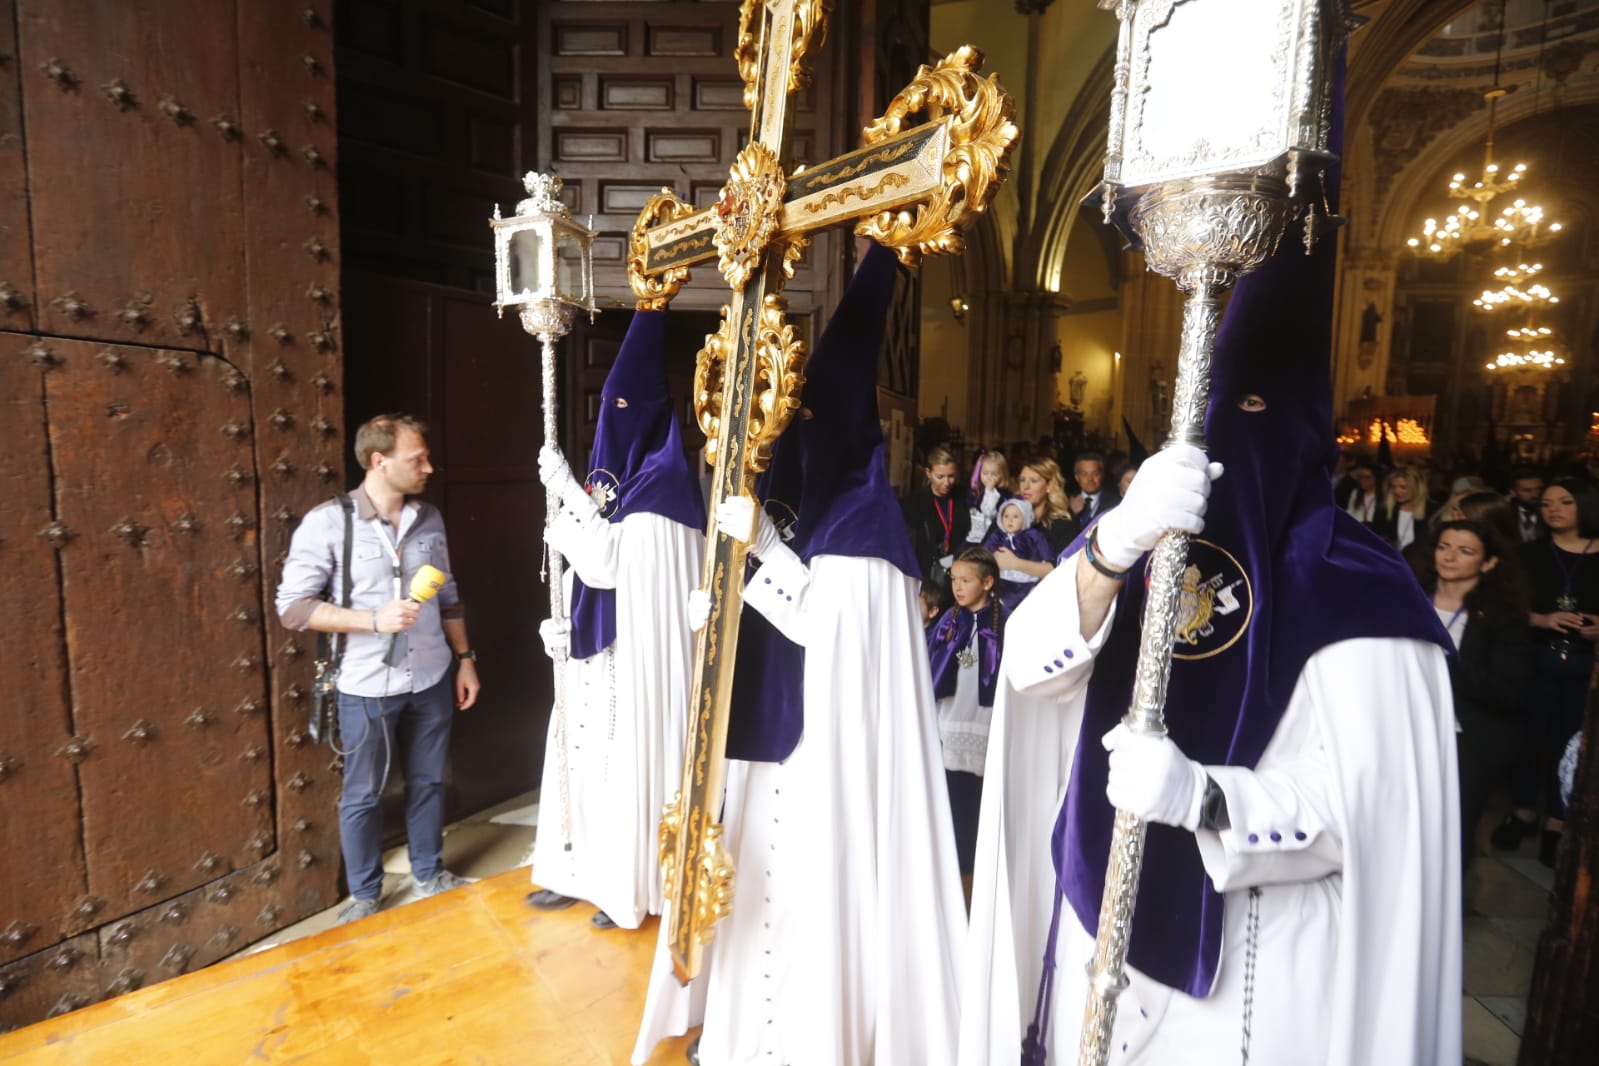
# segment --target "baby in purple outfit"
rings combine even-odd
[[[1000,548],[1008,549],[1019,559],[1032,562],[1049,561],[1053,555],[1043,531],[1033,528],[1033,512],[1031,504],[1023,498],[1016,497],[1004,501],[999,510],[998,522],[983,540],[982,547],[993,553]],[[1040,579],[1036,576],[1014,569],[1000,570],[998,597],[1008,610],[1013,610]]]

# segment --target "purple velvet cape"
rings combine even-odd
[[[770,466],[757,482],[756,493],[800,559],[808,564],[819,555],[882,558],[912,578],[920,577],[911,543],[889,480],[876,395],[876,375],[889,306],[897,280],[897,259],[890,250],[874,244],[862,259],[840,303],[807,362],[800,409],[775,446]],[[784,637],[756,611],[748,609],[741,617],[726,755],[750,761],[782,762],[794,750],[804,730],[804,649]]]
[[[602,516],[614,524],[635,513],[654,513],[698,530],[705,528],[706,516],[701,489],[683,443],[676,412],[669,394],[665,362],[665,311],[636,311],[603,387],[602,400],[586,489],[598,497]],[[606,649],[616,638],[616,590],[588,588],[574,573],[570,638],[571,656],[582,659]]]
[[[977,630],[977,668],[979,672],[979,706],[993,707],[1003,647],[1003,633],[1010,611],[996,595],[989,606],[975,612],[957,605],[949,609],[927,633],[927,643],[935,698],[942,700],[953,696],[956,692],[960,667],[956,655],[971,642],[973,629]],[[995,603],[999,605],[996,619]]]
[[[1238,641],[1210,658],[1174,662],[1165,712],[1170,736],[1186,756],[1204,765],[1255,766],[1284,714],[1306,661],[1319,649],[1350,638],[1410,638],[1450,645],[1410,570],[1393,549],[1333,504],[1330,476],[1334,458],[1329,361],[1336,240],[1326,233],[1308,257],[1292,228],[1270,263],[1240,281],[1219,331],[1206,427],[1209,455],[1226,467],[1213,486],[1202,536],[1235,556],[1253,586],[1253,617]],[[1130,706],[1146,584],[1146,555],[1119,593],[1112,631],[1095,661],[1067,794],[1051,841],[1059,885],[1085,931],[1096,932],[1115,812],[1105,798],[1108,756],[1099,742]],[[1212,992],[1219,962],[1225,902],[1206,876],[1192,833],[1153,823],[1149,828],[1129,947],[1130,964],[1164,985],[1200,998]],[[1265,399],[1266,411],[1244,412],[1237,400],[1250,392]],[[1339,177],[1332,167],[1325,182],[1335,195]],[[1334,113],[1334,138],[1342,127],[1339,108]]]

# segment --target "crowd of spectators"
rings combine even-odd
[[[1407,560],[1457,650],[1450,667],[1455,694],[1465,863],[1477,852],[1484,814],[1498,789],[1508,792],[1509,809],[1485,837],[1492,847],[1510,852],[1535,837],[1539,860],[1552,867],[1563,836],[1565,805],[1556,775],[1578,744],[1588,693],[1599,686],[1595,652],[1599,639],[1599,479],[1591,469],[1519,467],[1495,474],[1458,463],[1398,463],[1341,452],[1330,480],[1336,504]],[[958,561],[976,565],[981,548],[983,573],[990,574],[993,640],[1002,643],[1003,622],[1077,536],[1119,502],[1137,472],[1137,460],[1126,452],[1083,450],[1065,457],[1049,440],[957,455],[957,449],[942,444],[928,449],[922,483],[901,502],[924,578],[923,601],[930,634],[948,634],[971,595],[952,591],[951,571]]]

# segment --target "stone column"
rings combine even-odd
[[[1348,403],[1369,388],[1371,395],[1403,394],[1408,390],[1405,381],[1389,381],[1397,270],[1397,253],[1352,245],[1346,247],[1342,263],[1334,322],[1332,381],[1332,403],[1335,419],[1345,411]]]
[[[966,439],[972,443],[1002,444],[1021,439],[1034,440],[1051,432],[1055,391],[1054,375],[1049,356],[1056,342],[1058,321],[1069,306],[1069,299],[1060,293],[1037,290],[1020,292],[989,292],[968,311],[969,358]]]
[[[1180,341],[1183,295],[1173,282],[1144,268],[1142,255],[1127,253],[1120,296],[1123,316],[1122,358],[1118,384],[1117,408],[1145,447],[1152,451],[1163,442],[1170,429],[1169,395],[1175,376]],[[1164,380],[1168,404],[1163,415],[1157,411],[1161,381]],[[1122,428],[1119,417],[1111,431],[1120,437]]]

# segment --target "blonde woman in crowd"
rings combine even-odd
[[[1385,482],[1385,492],[1378,518],[1372,528],[1403,553],[1416,539],[1425,517],[1427,501],[1425,477],[1415,467],[1398,467],[1389,474]]]
[[[1035,527],[1044,533],[1052,554],[1056,555],[1071,543],[1077,533],[1077,525],[1071,513],[1062,473],[1058,464],[1053,459],[1038,457],[1030,460],[1022,466],[1017,477],[1018,495],[1027,500],[1033,510]],[[1028,562],[1016,558],[1003,548],[995,557],[1002,569],[1018,569],[1042,578],[1054,569],[1053,560],[1045,562]]]

